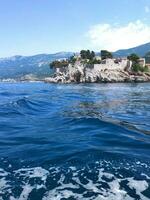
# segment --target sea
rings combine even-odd
[[[0,200],[135,200],[150,200],[150,83],[125,83],[103,84],[46,84],[41,82],[23,83],[0,83]]]

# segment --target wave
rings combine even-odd
[[[106,199],[110,200],[123,199],[127,200],[134,199],[150,199],[150,174],[149,151],[150,147],[149,112],[149,85],[136,86],[126,85],[82,85],[51,85],[39,83],[33,84],[23,84],[8,84],[1,85],[0,104],[0,159],[0,199],[5,200],[25,200],[29,199],[56,200],[70,199],[85,200]]]

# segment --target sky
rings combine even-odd
[[[7,57],[15,55],[33,55],[43,53],[52,53],[64,51],[78,52],[82,49],[88,49],[96,51],[100,51],[102,49],[106,49],[110,51],[114,51],[120,49],[124,49],[140,45],[145,43],[150,42],[150,0],[0,0],[0,57]]]

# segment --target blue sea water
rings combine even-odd
[[[70,85],[35,83],[0,83],[0,200],[70,200],[127,200],[134,199],[141,200],[146,200],[150,199],[150,83],[130,84],[74,84]]]

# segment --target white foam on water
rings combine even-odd
[[[140,196],[141,200],[148,200],[148,198],[144,197],[145,196],[140,193],[142,192],[148,188],[148,183],[145,181],[133,181],[133,177],[132,179],[120,179],[116,178],[114,175],[103,171],[105,170],[100,168],[98,176],[98,180],[96,183],[89,179],[87,179],[89,183],[85,184],[81,183],[80,179],[77,175],[71,179],[75,181],[75,185],[73,185],[65,184],[64,181],[65,177],[60,176],[59,184],[61,184],[62,185],[48,192],[47,193],[43,199],[44,200],[61,200],[62,198],[66,198],[73,197],[78,200],[82,199],[85,200],[131,200],[135,198],[130,197],[125,190],[120,188],[120,182],[124,180],[128,180],[128,185],[132,186],[131,190],[132,189],[135,189],[137,194]],[[79,188],[82,186],[86,191],[81,194],[75,193],[69,190],[72,189]],[[109,187],[107,189],[105,188],[100,187],[101,185],[99,181],[102,181],[108,184]],[[94,193],[93,197],[85,197],[87,191]],[[106,178],[111,180],[110,182],[106,182],[103,178]],[[141,189],[139,191],[140,185],[142,185]]]
[[[141,175],[146,177],[146,179],[150,179],[150,176],[149,176],[144,173],[141,174]]]
[[[62,198],[66,198],[73,197],[78,200],[82,200],[80,199],[87,200],[96,200],[94,199],[101,200],[99,199],[108,200],[127,200],[132,199],[132,198],[128,196],[126,192],[122,190],[120,190],[120,186],[118,181],[116,180],[109,184],[110,185],[110,189],[109,190],[101,189],[98,188],[99,184],[97,183],[98,184],[92,183],[94,182],[90,180],[88,184],[85,185],[81,183],[79,179],[78,178],[73,180],[76,180],[76,183],[83,187],[90,192],[96,193],[97,195],[92,196],[94,197],[87,197],[83,196],[86,195],[87,191],[82,193],[83,194],[74,193],[68,189],[67,190],[68,185],[62,183],[62,186],[58,187],[51,191],[49,191],[43,199],[44,200],[61,200]]]
[[[148,183],[144,180],[143,181],[135,180],[132,178],[128,178],[127,180],[129,181],[128,185],[131,189],[135,189],[136,190],[136,194],[138,194],[142,200],[149,200],[149,198],[144,197],[142,193],[144,191],[149,187]]]
[[[23,188],[23,189],[19,197],[17,198],[16,198],[12,196],[10,196],[10,200],[27,200],[29,196],[29,195],[33,189],[33,188],[35,188],[30,185],[25,185]]]
[[[23,190],[19,198],[17,199],[20,200],[27,200],[29,195],[34,188],[35,187],[33,187],[30,185],[25,185],[23,188]]]
[[[22,189],[23,189],[19,197],[18,198],[14,198],[12,195],[10,200],[27,200],[29,196],[33,189],[38,189],[36,190],[43,188],[45,188],[46,180],[49,174],[49,171],[46,170],[41,167],[36,167],[34,168],[23,168],[15,171],[15,176],[17,176],[18,178],[18,176],[23,178],[22,185]],[[27,183],[26,182],[25,180],[27,179],[27,182],[30,182],[28,181],[32,178],[40,178],[40,180],[44,183],[32,185],[28,183]]]
[[[9,183],[6,179],[6,177],[10,174],[4,170],[5,169],[0,168],[0,195],[4,193],[6,189],[10,188],[9,187]]]
[[[132,178],[128,178],[129,184],[128,184],[131,189],[137,189],[135,190],[139,193],[142,192],[148,188],[148,184],[145,180],[143,181],[139,181],[135,180]]]
[[[0,178],[2,176],[3,177],[8,175],[9,173],[4,170],[5,169],[0,168]]]
[[[9,187],[8,182],[4,179],[6,178],[1,178],[0,181],[0,194],[3,194],[5,189],[8,187]]]
[[[15,171],[15,173],[20,175],[21,176],[32,178],[41,178],[42,182],[43,180],[44,182],[49,174],[49,171],[44,169],[41,167],[36,167],[34,168],[23,168]]]
[[[141,200],[148,200],[148,197],[144,196],[143,192],[150,187],[149,182],[149,177],[145,172],[141,174],[142,179],[137,181],[135,177],[125,177],[119,170],[119,173],[116,173],[119,167],[114,167],[115,173],[110,172],[100,165],[100,163],[96,162],[94,167],[89,167],[77,168],[73,166],[64,169],[57,167],[58,168],[52,167],[47,170],[41,167],[29,168],[22,168],[18,170],[13,171],[14,176],[13,178],[19,181],[21,189],[22,189],[20,193],[17,197],[13,194],[12,189],[14,186],[11,180],[7,180],[10,174],[4,170],[0,168],[0,194],[4,194],[9,191],[9,200],[28,200],[30,195],[33,190],[38,191],[42,188],[45,190],[42,200],[60,200],[63,198],[67,198],[71,197],[77,200],[134,200],[126,190],[127,186],[131,190],[138,195]],[[126,182],[126,187],[120,186],[123,181]],[[95,179],[90,178],[90,174],[94,174]],[[132,169],[136,165],[127,165]],[[55,182],[54,186],[50,184],[52,180]],[[138,162],[137,165],[141,165],[142,169],[144,165]],[[109,165],[109,162],[105,163],[105,164]],[[143,175],[144,177],[145,180],[143,180]]]
[[[76,169],[76,167],[72,166],[68,167],[73,171],[77,170]]]

